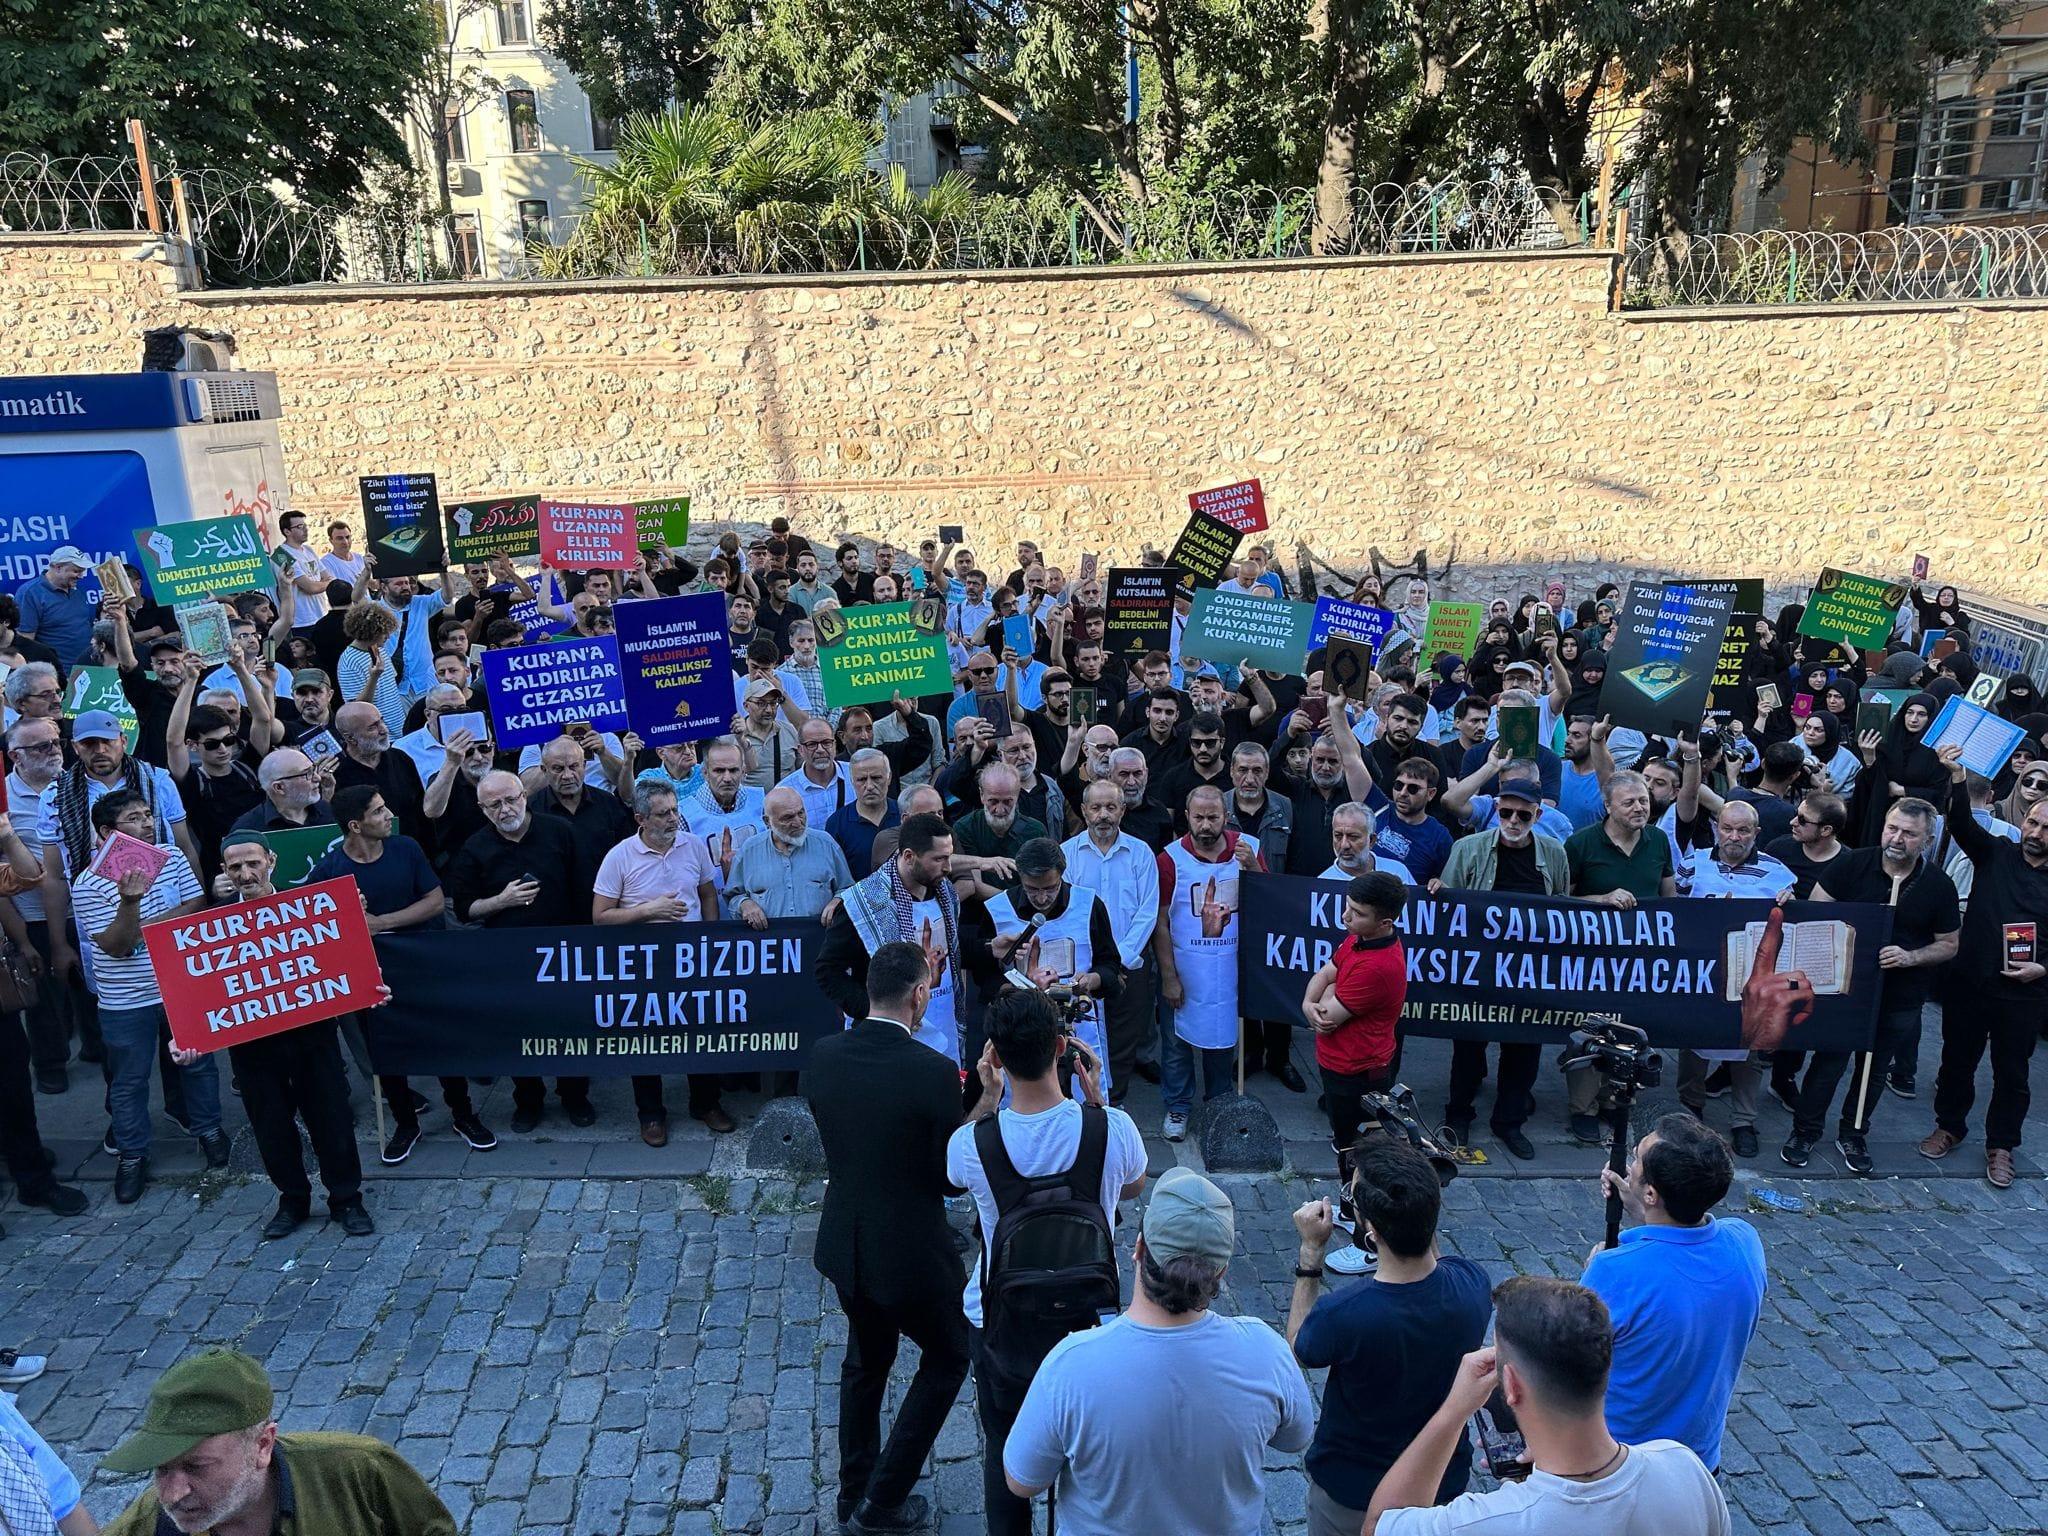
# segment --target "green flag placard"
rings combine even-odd
[[[538,495],[489,498],[445,504],[441,507],[446,526],[446,545],[449,562],[455,565],[484,564],[498,554],[514,559],[531,559],[539,554]]]
[[[1462,658],[1470,658],[1483,632],[1486,605],[1481,602],[1432,600],[1429,605],[1417,668],[1418,673],[1435,662],[1439,655],[1449,653]]]
[[[1822,569],[1797,627],[1798,634],[1840,642],[1864,650],[1882,650],[1891,634],[1908,589],[1904,583],[1865,576],[1833,568]]]
[[[343,837],[340,828],[331,824],[264,831],[264,840],[276,857],[274,884],[279,890],[299,886],[305,882],[314,866]]]
[[[172,607],[226,597],[247,590],[274,591],[278,575],[265,554],[255,522],[246,513],[136,529],[133,534],[157,602]]]
[[[638,541],[642,546],[655,545],[665,549],[679,549],[687,545],[691,499],[686,496],[657,500],[636,503]]]
[[[109,666],[83,666],[72,669],[66,685],[62,708],[63,716],[73,719],[90,711],[106,711],[115,716],[122,728],[126,749],[131,753],[135,751],[139,730],[138,721],[132,704],[122,688],[118,668]]]
[[[1307,638],[1315,610],[1311,605],[1209,588],[1196,590],[1182,640],[1181,654],[1184,659],[1204,659],[1224,665],[1245,663],[1262,670],[1300,676],[1308,644]]]
[[[845,629],[839,642],[818,652],[825,697],[830,709],[886,700],[899,693],[906,698],[949,693],[954,683],[945,639],[922,631],[912,620],[912,603],[855,606],[839,610]]]

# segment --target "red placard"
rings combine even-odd
[[[1256,478],[1245,481],[1190,493],[1188,500],[1192,511],[1221,523],[1242,534],[1266,530],[1268,523],[1261,484]]]
[[[210,1052],[378,1005],[381,974],[358,887],[352,878],[345,877],[278,893],[272,897],[222,906],[145,925],[143,936],[162,996],[173,1040],[181,1048]]]
[[[540,560],[551,567],[576,570],[633,568],[639,564],[638,511],[634,504],[569,503],[541,500],[537,515]]]

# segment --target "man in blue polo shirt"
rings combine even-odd
[[[81,581],[91,562],[77,546],[65,544],[51,552],[44,574],[25,583],[16,593],[21,615],[17,628],[19,634],[39,641],[56,653],[59,664],[66,669],[78,665],[90,650],[94,610]]]
[[[1689,1446],[1711,1472],[1718,1468],[1729,1400],[1759,1316],[1767,1281],[1763,1248],[1754,1227],[1739,1218],[1716,1218],[1709,1213],[1732,1185],[1733,1159],[1720,1138],[1689,1114],[1663,1116],[1637,1146],[1625,1180],[1603,1168],[1602,1192],[1619,1190],[1627,1218],[1636,1224],[1613,1250],[1594,1250],[1581,1282],[1604,1300],[1612,1317],[1615,1349],[1606,1405],[1608,1429],[1626,1445],[1667,1438]]]

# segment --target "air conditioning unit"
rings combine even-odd
[[[480,175],[474,168],[452,163],[446,168],[446,187],[451,196],[475,196],[481,187]]]

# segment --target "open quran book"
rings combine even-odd
[[[1854,931],[1844,920],[1826,919],[1796,923],[1784,923],[1781,952],[1777,964],[1778,972],[1804,971],[1817,996],[1839,996],[1849,992],[1855,941]],[[1762,922],[1751,922],[1727,935],[1725,1000],[1738,1002],[1755,963],[1755,952],[1767,926]]]

